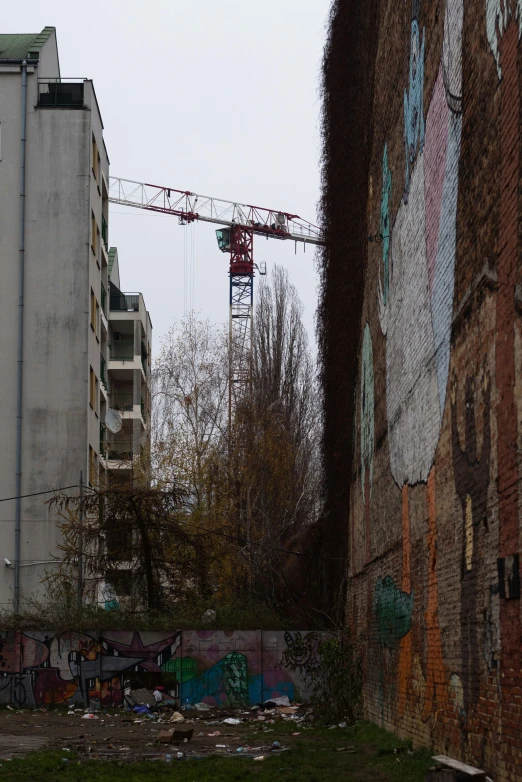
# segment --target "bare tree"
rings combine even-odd
[[[131,596],[136,604],[143,605],[152,610],[162,610],[173,591],[177,599],[199,589],[202,563],[198,555],[202,544],[201,535],[188,523],[186,497],[179,489],[162,489],[133,485],[129,482],[122,487],[90,490],[81,497],[58,495],[50,502],[62,515],[61,531],[63,536],[59,570],[49,578],[57,582],[71,582],[76,574],[78,553],[82,547],[85,584],[84,598],[89,602],[97,602],[101,585],[109,582],[120,595],[119,583],[125,578],[129,583]]]
[[[291,592],[291,585],[286,578],[285,559],[286,546],[315,521],[319,507],[320,464],[318,453],[320,426],[318,395],[314,366],[302,317],[302,305],[286,271],[275,265],[270,280],[261,282],[254,317],[254,330],[252,364],[252,386],[239,407],[235,427],[236,522],[238,533],[244,538],[245,547],[241,554],[247,558],[251,588],[264,598],[280,601],[282,591]]]

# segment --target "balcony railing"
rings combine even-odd
[[[145,408],[145,403],[142,397],[141,399],[141,414],[143,421],[146,421]]]
[[[108,250],[108,225],[106,220],[103,214],[102,215],[102,226],[101,233],[104,244],[106,249]]]
[[[127,294],[111,292],[110,299],[110,311],[132,311],[139,312],[139,294]]]
[[[102,282],[101,285],[101,304],[102,310],[105,316],[107,316],[107,292]]]
[[[131,391],[125,392],[121,391],[117,391],[112,393],[111,400],[111,407],[117,410],[124,411],[133,411],[133,392]]]
[[[42,79],[38,83],[38,106],[44,108],[84,108],[84,82]]]
[[[100,424],[100,441],[99,450],[101,457],[105,457],[106,452],[105,433],[106,429],[104,424]]]
[[[134,358],[134,340],[122,340],[111,343],[110,348],[110,359],[122,361],[128,360],[132,361]]]
[[[100,357],[100,381],[105,385],[103,386],[107,386],[106,364],[105,358],[102,354]]]
[[[116,442],[107,443],[107,458],[111,460],[131,460],[133,457],[133,446],[131,441],[120,441]]]

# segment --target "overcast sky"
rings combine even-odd
[[[93,0],[84,6],[67,0],[27,0],[4,7],[2,32],[39,32],[45,25],[56,26],[62,77],[93,78],[103,120],[112,175],[292,212],[315,223],[319,189],[319,79],[329,0],[147,0]],[[123,291],[142,291],[152,318],[156,350],[161,336],[184,310],[185,243],[189,262],[194,258],[194,308],[219,322],[228,319],[228,256],[218,252],[213,226],[203,223],[190,230],[178,225],[177,218],[114,206],[110,209],[109,244],[118,246]],[[311,337],[318,292],[313,250],[298,248],[295,256],[293,244],[258,239],[254,246],[255,261],[285,264],[305,306],[304,318]]]

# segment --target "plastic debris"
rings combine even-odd
[[[98,720],[99,720],[99,717],[95,714],[91,713],[87,713],[82,715],[81,719]]]
[[[229,717],[229,718],[224,719],[222,722],[225,724],[233,725],[237,725],[241,724],[242,721],[239,719]]]
[[[271,747],[272,750],[276,750],[281,749],[281,745],[280,742],[276,741],[274,741]]]
[[[295,732],[291,734],[293,735],[291,736],[294,736],[295,737],[300,735],[300,732]]]
[[[227,747],[227,745],[220,744],[216,744],[216,748],[221,748],[226,749]]]
[[[200,702],[195,704],[194,708],[198,710],[199,711],[207,711],[211,709],[211,708],[208,704],[203,702]]]
[[[279,706],[289,706],[290,702],[288,696],[282,696],[280,697],[272,698],[264,702],[264,706],[269,708],[273,708]]]
[[[338,726],[340,728],[345,728],[347,727],[347,723],[343,721],[344,722],[339,723]]]
[[[150,711],[148,707],[149,706],[141,705],[138,705],[134,706],[133,711],[138,714],[148,714]]]
[[[220,731],[213,731],[215,732],[208,733],[207,736],[210,737],[216,737],[221,735]]]
[[[261,755],[262,756],[258,756],[252,759],[255,761],[263,761],[265,758],[265,756]]]
[[[163,693],[156,689],[153,692],[153,694],[154,698],[157,703],[161,702],[163,699]]]

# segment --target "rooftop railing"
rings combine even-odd
[[[139,312],[140,298],[139,293],[117,293],[111,292],[110,299],[110,311],[132,311]]]
[[[77,80],[51,79],[38,79],[38,93],[37,106],[44,108],[84,108],[84,82]]]

